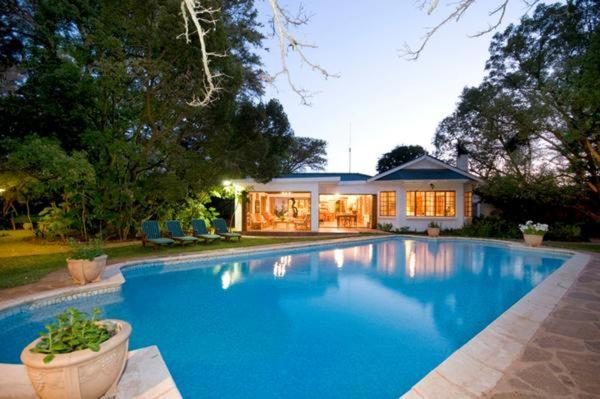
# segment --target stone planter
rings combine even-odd
[[[523,237],[525,242],[528,246],[535,247],[539,247],[542,243],[544,235],[528,234],[523,234]]]
[[[68,270],[73,279],[78,283],[82,285],[92,282],[100,281],[103,272],[106,266],[107,255],[100,255],[93,260],[81,259],[67,259]]]
[[[116,320],[106,320],[101,323],[116,323],[118,333],[100,345],[100,352],[95,352],[87,349],[65,354],[56,354],[53,360],[47,364],[43,362],[44,354],[29,352],[39,342],[40,337],[27,346],[21,353],[21,360],[26,367],[29,378],[38,396],[43,399],[62,399],[66,398],[79,399],[98,399],[105,395],[112,396],[116,395],[116,387],[119,379],[124,369],[127,357],[129,338],[132,330],[130,324],[124,321]]]
[[[438,228],[429,227],[428,226],[427,231],[428,236],[433,237],[438,237],[440,233],[440,229]]]

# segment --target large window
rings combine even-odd
[[[384,191],[379,193],[379,212],[380,216],[385,217],[392,217],[396,216],[396,191]]]
[[[247,197],[246,210],[246,229],[252,231],[260,230],[267,231],[309,231],[311,228],[311,197],[310,193],[304,192],[249,192]]]
[[[406,191],[406,216],[425,217],[454,217],[456,214],[455,191]]]
[[[467,218],[471,218],[472,216],[472,210],[473,206],[472,201],[472,191],[468,191],[464,193],[464,217]]]

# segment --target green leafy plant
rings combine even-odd
[[[59,238],[63,241],[67,234],[71,231],[74,221],[71,215],[62,207],[51,206],[43,209],[39,214],[38,227],[43,237],[51,239]]]
[[[77,259],[92,260],[99,256],[104,255],[103,244],[101,240],[97,239],[91,240],[86,243],[79,243],[74,239],[70,237],[69,242],[71,249],[69,257],[71,259]]]
[[[440,228],[441,226],[440,224],[434,221],[430,221],[428,225],[428,228]]]
[[[378,223],[377,225],[377,229],[388,232],[392,232],[393,228],[393,227],[392,223]]]
[[[70,307],[64,312],[57,316],[57,321],[49,324],[45,326],[46,331],[40,333],[41,339],[30,351],[34,353],[46,354],[43,360],[45,364],[52,361],[56,354],[70,353],[81,350],[89,349],[96,352],[100,351],[100,344],[108,340],[117,333],[116,325],[112,325],[108,323],[101,323],[96,319],[101,312],[99,308],[94,308],[91,316],[74,308]]]

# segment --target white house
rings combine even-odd
[[[236,204],[236,229],[247,231],[281,231],[285,232],[302,231],[344,231],[376,228],[377,224],[391,223],[395,228],[406,228],[423,232],[431,221],[441,224],[443,228],[459,228],[473,217],[473,188],[481,180],[467,171],[467,159],[463,156],[459,157],[456,168],[427,154],[388,171],[374,176],[357,173],[296,173],[276,178],[267,183],[260,183],[251,179],[235,180],[233,183],[237,191],[246,191],[245,200],[241,205]]]

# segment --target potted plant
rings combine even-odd
[[[518,226],[523,234],[524,240],[527,245],[532,247],[536,247],[540,246],[543,240],[544,235],[548,230],[548,225],[540,223],[534,223],[530,220],[523,224]]]
[[[108,393],[109,395],[115,395],[117,383],[124,369],[126,363],[131,326],[128,322],[117,320],[97,320],[100,310],[94,309],[92,316],[69,307],[65,312],[57,316],[57,321],[45,326],[46,332],[41,333],[41,337],[29,344],[21,353],[21,360],[26,367],[29,378],[38,396],[43,399],[75,398],[88,399],[97,399]]]
[[[76,282],[83,285],[90,282],[100,281],[103,272],[106,266],[107,256],[104,251],[100,240],[92,240],[88,243],[82,244],[77,243],[74,239],[70,239],[71,251],[69,258],[67,258],[67,262],[69,273]]]
[[[428,236],[433,237],[438,237],[440,233],[440,227],[442,226],[434,221],[432,221],[428,224],[427,228],[427,232]]]

